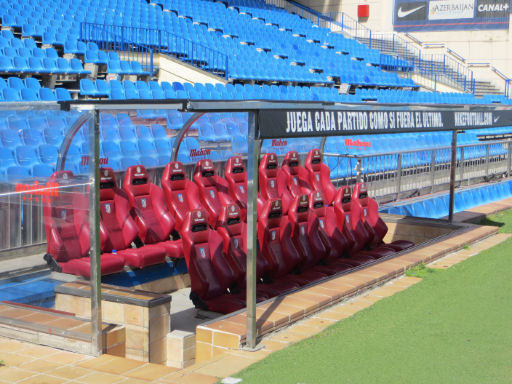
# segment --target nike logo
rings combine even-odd
[[[399,8],[397,12],[398,19],[399,18],[403,18],[425,7],[425,5],[423,5],[418,7],[407,11],[404,11],[401,6]]]
[[[497,122],[500,118],[502,116],[497,116],[499,117],[494,118],[494,123],[498,123]]]

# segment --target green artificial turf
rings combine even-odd
[[[243,378],[243,384],[256,383],[302,384],[355,383],[367,384],[430,383],[442,384],[461,383],[465,384],[502,383],[512,384],[512,238],[503,243],[444,271],[431,273],[424,267],[417,268],[424,280],[402,292],[380,301],[351,317],[332,326],[322,333],[273,354],[234,376]],[[488,219],[503,223],[502,230],[512,229],[512,211]]]
[[[488,216],[479,224],[486,225],[496,226],[500,227],[500,232],[505,233],[512,233],[512,210],[508,210],[492,215]]]

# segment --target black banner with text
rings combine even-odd
[[[487,110],[457,111],[409,111],[387,110],[342,110],[338,111],[322,110],[261,110],[258,117],[259,133],[259,138],[310,137],[377,133],[437,131],[442,130],[488,128],[497,127],[512,126],[512,110],[495,110],[491,111]]]

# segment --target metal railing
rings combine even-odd
[[[395,32],[383,33],[376,33],[353,18],[343,12],[327,13],[321,13],[290,0],[266,0],[267,4],[272,4],[305,18],[322,27],[341,32],[372,49],[376,49],[384,53],[408,62],[413,66],[413,72],[434,81],[448,85],[461,91],[471,93],[475,93],[475,81],[473,72],[468,68],[464,59],[459,55],[454,54],[448,49],[446,54],[428,54],[422,48],[422,42],[407,33],[407,40]],[[399,66],[395,69],[405,68],[410,69],[406,66]]]
[[[450,172],[451,147],[447,147],[426,148],[409,151],[361,155],[355,154],[341,154],[325,152],[324,156],[331,170],[331,176],[336,186],[347,184],[355,180],[365,180],[370,192],[380,202],[388,203],[410,197],[449,190]],[[457,147],[457,160],[456,181],[458,187],[467,186],[511,175],[512,141],[494,141],[480,144],[461,145]]]
[[[152,45],[159,40],[153,30],[131,27],[86,23],[81,23],[80,34],[80,40],[87,43],[92,42],[98,45],[98,49],[109,52],[116,52],[122,60],[133,61],[137,61],[141,64],[144,71],[152,75],[154,70],[153,53]]]
[[[103,50],[117,52],[123,59],[139,61],[148,72],[153,73],[153,53],[166,54],[177,58],[182,61],[209,72],[227,78],[229,71],[229,58],[226,54],[169,32],[155,29],[109,25],[82,23],[80,39],[86,42],[95,42]]]
[[[333,181],[337,186],[348,184],[356,179],[365,180],[372,195],[382,204],[410,197],[449,190],[451,147],[447,147],[425,148],[408,151],[361,155],[355,154],[324,153],[324,157],[330,168]],[[510,177],[512,173],[512,141],[507,141],[492,141],[479,144],[461,145],[457,147],[457,164],[456,179],[459,188],[503,177]],[[10,225],[6,231],[0,232],[0,251],[21,249],[25,247],[45,244],[46,238],[44,231],[42,205],[28,200],[23,200],[21,195],[11,195],[8,202],[0,202],[0,217],[6,217]],[[153,169],[153,182],[157,183],[161,178],[162,167]],[[224,161],[218,161],[218,172],[225,168]],[[190,173],[194,166],[188,163],[187,169]],[[123,173],[119,172],[117,180],[122,180]],[[305,158],[306,154],[302,152],[301,157]]]

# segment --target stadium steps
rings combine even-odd
[[[502,94],[503,92],[492,83],[488,81],[476,81],[475,84],[475,96],[482,96],[488,94]]]
[[[227,82],[224,78],[216,75],[211,72],[204,70],[168,55],[161,54],[155,56],[155,63],[159,68],[159,75],[158,82],[166,81],[170,83],[176,82],[187,83],[185,82],[196,83],[211,83],[215,84],[219,83],[226,84]]]

